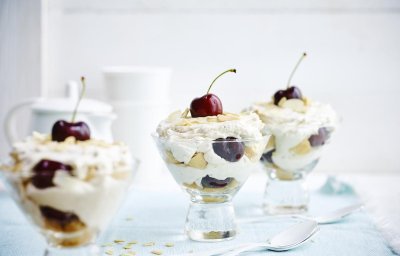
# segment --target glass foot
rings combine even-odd
[[[186,220],[185,229],[186,233],[190,239],[197,241],[205,241],[209,242],[218,241],[229,240],[234,238],[237,232],[237,226],[235,220],[235,215],[233,206],[231,202],[215,203],[200,203],[192,202],[189,208]]]
[[[298,214],[306,212],[308,209],[309,197],[309,193],[305,181],[304,177],[299,179],[293,180],[281,180],[275,177],[269,177],[266,187],[263,203],[263,209],[265,213],[269,215],[288,214]]]
[[[293,206],[289,205],[285,206],[286,205],[282,205],[276,206],[278,205],[272,205],[264,204],[263,207],[264,213],[269,214],[267,215],[272,215],[299,214],[304,213],[308,211],[308,206],[306,205]]]
[[[72,256],[70,255],[79,256],[100,256],[100,252],[99,247],[94,244],[83,247],[71,248],[60,248],[48,247],[45,252],[43,256]]]

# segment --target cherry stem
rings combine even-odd
[[[72,117],[71,122],[74,123],[75,121],[76,116],[78,108],[79,105],[85,93],[86,86],[85,81],[85,77],[82,76],[81,79],[82,88],[81,93],[75,107]]]
[[[307,55],[307,54],[308,53],[304,52],[298,61],[291,74],[290,75],[289,80],[288,78],[287,88],[291,87],[290,86],[290,85],[292,78],[294,75],[298,67],[302,61]]]
[[[236,73],[236,69],[230,69],[228,70],[227,70],[218,75],[212,82],[209,87],[206,94],[209,94],[209,92],[212,86],[217,79],[226,73],[231,72],[232,72]]]

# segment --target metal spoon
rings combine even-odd
[[[363,205],[361,204],[356,204],[341,208],[327,214],[325,214],[321,216],[317,216],[313,217],[314,216],[300,215],[292,215],[270,216],[265,216],[249,218],[238,220],[239,223],[254,223],[267,221],[273,217],[287,217],[305,219],[310,220],[314,220],[320,224],[329,224],[340,221],[341,220],[347,216],[361,209]]]
[[[292,249],[301,245],[311,238],[315,233],[319,230],[317,222],[312,220],[306,220],[302,222],[297,224],[296,224],[281,232],[271,238],[267,242],[259,243],[248,243],[233,247],[216,249],[197,253],[185,254],[179,256],[234,256],[246,251],[261,250],[284,251]]]
[[[364,206],[361,204],[357,204],[349,206],[337,210],[323,216],[316,217],[312,218],[320,224],[328,224],[332,223],[337,222],[349,215],[361,209]]]

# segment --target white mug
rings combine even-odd
[[[171,69],[162,67],[123,66],[115,66],[113,67],[105,67],[103,70],[105,80],[107,96],[111,101],[148,102],[155,102],[162,103],[169,102]]]
[[[151,67],[134,67],[108,67],[103,69],[107,96],[118,117],[113,126],[113,132],[115,139],[125,142],[130,148],[133,154],[141,160],[141,166],[135,180],[139,183],[145,184],[154,183],[154,175],[158,176],[162,174],[163,162],[158,158],[158,153],[150,134],[155,131],[157,124],[168,115],[170,103],[170,81],[171,71],[169,68]]]

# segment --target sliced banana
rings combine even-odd
[[[168,163],[177,164],[181,164],[181,162],[177,161],[174,157],[171,151],[166,151],[166,160]]]
[[[275,136],[273,135],[271,135],[269,139],[265,149],[264,151],[267,152],[275,148]]]
[[[190,166],[194,168],[201,169],[205,169],[208,163],[207,162],[204,158],[204,153],[200,152],[196,152],[190,161],[189,160],[188,166]]]
[[[303,141],[296,146],[290,149],[290,151],[296,154],[300,155],[304,155],[309,153],[312,149],[312,147],[308,139],[304,139]]]

